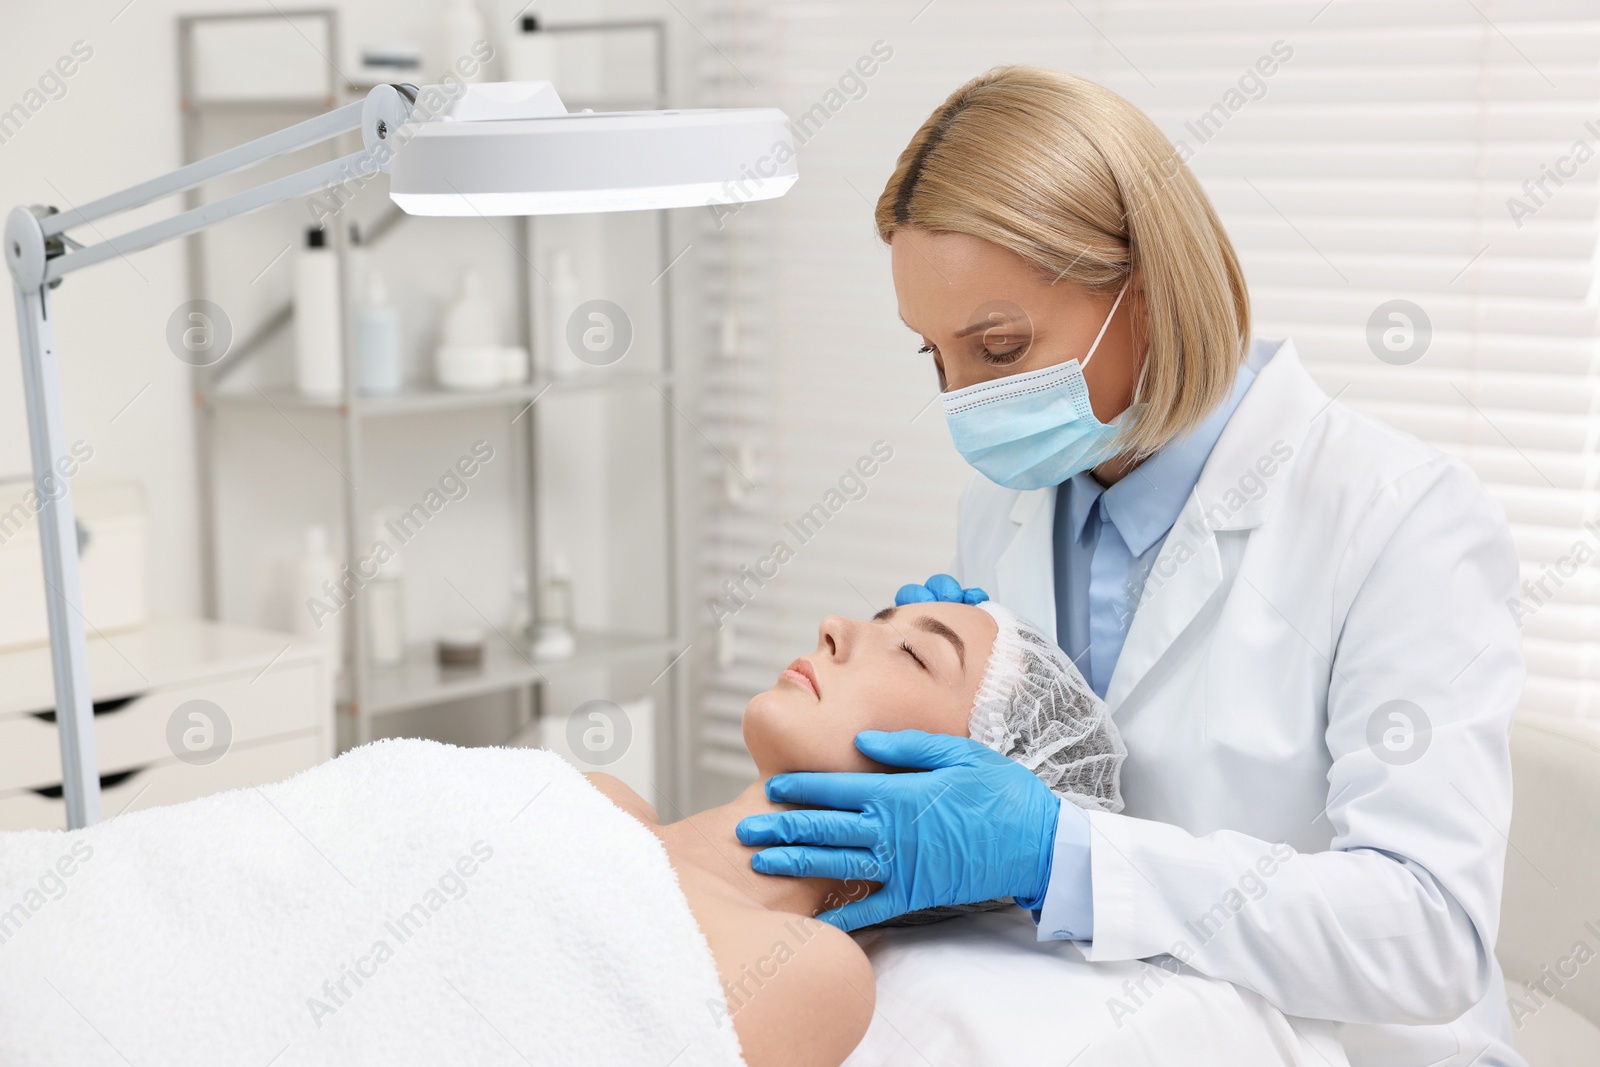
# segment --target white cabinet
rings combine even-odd
[[[88,639],[88,664],[95,709],[94,725],[103,817],[110,818],[124,810],[169,804],[223,790],[278,780],[333,756],[333,700],[322,648],[297,636],[216,622],[177,620],[153,622],[137,630]],[[0,830],[65,827],[59,752],[48,647],[0,652]]]

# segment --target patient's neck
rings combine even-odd
[[[796,878],[758,874],[750,867],[750,857],[759,849],[739,843],[734,826],[746,816],[796,809],[795,805],[778,804],[766,799],[764,778],[753,782],[730,803],[709,809],[662,828],[672,836],[672,848],[767,908],[811,916],[858,898],[877,886],[869,882],[851,882],[822,878]]]

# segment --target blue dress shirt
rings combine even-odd
[[[1058,487],[1054,519],[1054,573],[1058,642],[1100,697],[1105,695],[1146,580],[1166,537],[1191,494],[1218,438],[1255,378],[1255,372],[1242,366],[1230,396],[1189,435],[1170,443],[1110,487],[1101,484],[1091,472],[1080,473]],[[1071,802],[1062,801],[1048,887],[1041,901],[1019,903],[1033,910],[1041,940],[1060,939],[1091,940],[1093,911],[1088,815]]]

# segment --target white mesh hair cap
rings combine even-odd
[[[1067,655],[1048,636],[1006,608],[988,600],[978,605],[995,619],[998,631],[969,719],[969,737],[1028,768],[1057,795],[1083,808],[1121,812],[1120,771],[1127,752],[1108,710]],[[969,904],[925,908],[890,919],[877,926],[921,925],[971,913],[1012,906],[1010,897]]]
[[[1047,635],[1003,606],[987,601],[977,605],[993,617],[998,630],[969,721],[970,738],[1027,767],[1056,794],[1084,808],[1120,813],[1123,807],[1118,779],[1127,752],[1105,706],[1067,655]]]

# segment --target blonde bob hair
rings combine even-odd
[[[1047,280],[1067,280],[1097,292],[1113,293],[1131,277],[1142,287],[1144,318],[1134,323],[1135,343],[1143,342],[1145,359],[1131,415],[1116,442],[1121,453],[1144,457],[1196,427],[1227,396],[1249,345],[1249,298],[1237,256],[1205,193],[1176,151],[1146,114],[1116,93],[1078,76],[1028,65],[996,67],[959,87],[925,121],[902,152],[874,211],[878,235],[887,244],[901,226],[970,234],[1009,250],[1036,266]]]

